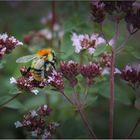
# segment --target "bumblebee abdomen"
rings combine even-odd
[[[42,72],[41,71],[37,71],[33,69],[32,68],[31,73],[32,75],[35,80],[40,81],[43,79]]]

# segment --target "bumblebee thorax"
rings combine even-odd
[[[52,49],[50,48],[46,48],[48,49],[43,49],[38,51],[37,53],[38,57],[40,57],[48,55],[48,56],[52,53]]]

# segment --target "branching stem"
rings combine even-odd
[[[9,103],[20,95],[22,92],[17,93],[15,96],[14,96],[10,98],[10,99],[6,101],[2,104],[0,105],[0,109],[2,109],[5,105]]]
[[[85,126],[87,129],[89,133],[93,139],[96,139],[96,136],[89,124],[89,123],[86,117],[84,112],[83,111],[81,104],[78,97],[77,98],[76,92],[74,92],[76,99],[76,103],[74,104],[72,100],[63,92],[61,92],[64,97],[68,100],[70,104],[75,105],[76,105],[76,109],[77,108],[83,122],[84,122]]]
[[[83,111],[83,109],[81,109],[81,108],[77,106],[78,110],[79,113],[84,124],[88,130],[89,133],[93,139],[97,139],[95,134],[92,129],[91,126],[90,126],[85,114]]]

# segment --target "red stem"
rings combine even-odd
[[[136,122],[135,124],[132,128],[127,138],[130,139],[134,133],[140,122],[140,117],[139,117]]]
[[[78,110],[83,122],[84,122],[85,126],[88,130],[89,133],[93,139],[97,139],[96,136],[93,131],[91,127],[90,126],[85,114],[79,105],[80,105],[79,102],[78,97],[77,99],[77,103],[75,104]],[[68,100],[70,104],[74,105],[73,101],[62,91],[63,92],[61,92],[64,97]],[[77,96],[76,95],[76,97],[77,97]]]
[[[20,92],[8,100],[4,102],[4,103],[0,105],[0,109],[2,109],[5,105],[9,103],[21,94],[23,92]]]
[[[54,25],[56,21],[56,17],[55,8],[55,1],[53,0],[52,3],[52,17],[51,28],[52,34],[51,47],[53,47],[54,33]]]
[[[115,32],[114,39],[114,43],[112,47],[111,63],[111,67],[110,78],[110,98],[109,113],[109,138],[112,139],[113,137],[113,123],[114,109],[114,72],[115,58],[115,49],[117,45],[118,35],[118,22],[116,22]]]
[[[85,114],[82,109],[79,108],[78,110],[81,117],[84,123],[84,124],[88,130],[89,133],[93,139],[97,139],[96,135],[95,134],[90,126],[88,121],[85,115]]]

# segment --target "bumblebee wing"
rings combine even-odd
[[[36,54],[32,55],[29,55],[21,57],[16,60],[16,63],[26,63],[34,59],[35,57],[36,59]]]

